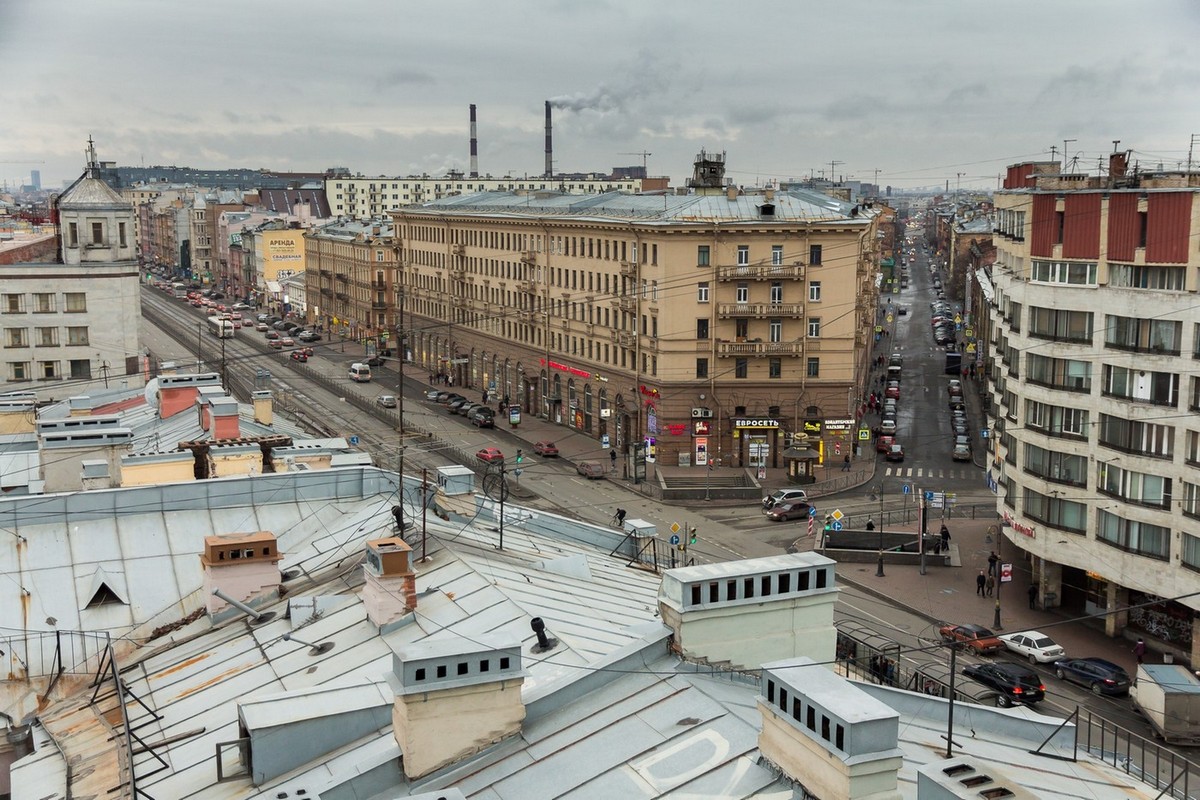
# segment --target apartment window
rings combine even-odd
[[[1181,321],[1160,320],[1106,315],[1105,344],[1107,348],[1159,354],[1179,355],[1181,351],[1181,341],[1182,325]]]
[[[776,281],[771,283],[770,290],[770,303],[777,305],[783,303],[783,289],[782,282]]]
[[[1091,363],[1077,360],[1052,358],[1033,353],[1026,353],[1026,379],[1032,383],[1070,391],[1091,392]]]
[[[1172,480],[1161,476],[1148,474],[1125,469],[1113,463],[1101,462],[1097,464],[1097,492],[1117,498],[1129,503],[1156,508],[1170,509],[1172,493]]]
[[[3,313],[13,314],[16,313],[24,313],[24,294],[3,294]]]
[[[74,248],[78,247],[79,240],[78,233],[78,225],[75,221],[68,224],[68,243],[70,247]]]
[[[1200,570],[1200,537],[1195,536],[1184,532],[1182,536],[1182,552],[1181,556],[1183,565],[1194,570]]]
[[[709,319],[702,318],[697,320],[696,327],[696,338],[699,340],[707,340],[709,337]]]
[[[744,341],[748,336],[748,320],[744,318],[735,319],[735,338],[739,341]]]
[[[1178,402],[1179,386],[1179,375],[1174,373],[1152,372],[1143,369],[1122,367],[1107,364],[1103,365],[1103,391],[1105,395],[1163,406],[1176,406]]]
[[[657,302],[659,298],[659,288],[657,280],[651,280],[651,298],[652,302]]]
[[[1200,485],[1184,482],[1183,489],[1182,513],[1192,518],[1200,519]]]
[[[1181,291],[1185,290],[1186,267],[1144,266],[1116,264],[1109,263],[1108,286],[1114,287],[1138,289],[1172,291]]]
[[[1090,343],[1092,339],[1093,321],[1091,312],[1062,310],[1047,308],[1031,307],[1029,334],[1035,337],[1052,340],[1085,343]]]
[[[1170,535],[1170,528],[1124,519],[1105,510],[1097,510],[1096,538],[1110,545],[1136,554],[1164,560],[1169,559]]]
[[[780,358],[770,358],[768,361],[768,377],[774,379],[782,378],[782,362]]]
[[[1090,413],[1084,409],[1060,407],[1030,400],[1026,402],[1026,426],[1046,435],[1074,438],[1087,438]]]
[[[91,362],[86,359],[74,359],[69,361],[70,377],[73,379],[89,379],[92,377],[91,372]]]
[[[123,248],[127,246],[126,233],[126,224],[127,223],[123,222],[118,223],[119,229],[119,246]]]
[[[1097,286],[1097,265],[1093,263],[1080,263],[1054,262],[1034,260],[1031,265],[1030,280],[1041,282],[1083,286]]]
[[[9,362],[7,372],[9,381],[22,381],[29,380],[30,375],[29,368],[29,362]]]
[[[38,364],[38,371],[41,379],[50,380],[59,378],[58,362],[54,361],[40,361]]]
[[[809,318],[807,322],[807,335],[811,338],[819,338],[821,330],[821,320],[818,318]]]
[[[809,254],[809,265],[813,266],[822,265],[822,245],[810,245]]]
[[[697,291],[697,301],[701,303],[705,303],[709,302],[710,291],[708,282],[703,282],[698,284]]]
[[[809,357],[807,360],[806,373],[808,377],[814,378],[819,377],[820,365],[820,357]]]
[[[779,266],[783,264],[783,245],[773,245],[771,253],[771,264],[775,266]]]
[[[1058,451],[1047,450],[1032,444],[1026,444],[1024,466],[1026,472],[1054,482],[1077,486],[1087,486],[1087,457]]]
[[[34,302],[33,307],[34,313],[54,313],[56,310],[56,296],[52,293],[35,293],[33,296]]]
[[[808,298],[810,302],[821,302],[821,281],[810,281],[808,285]]]
[[[103,222],[91,222],[92,237],[91,242],[94,245],[103,245],[104,241],[103,232]]]
[[[739,245],[737,248],[737,266],[745,266],[749,265],[749,245]]]
[[[768,321],[769,341],[773,343],[778,343],[782,341],[782,319],[772,319]]]
[[[1196,377],[1191,377],[1191,389],[1189,403],[1189,410],[1196,411],[1200,411],[1200,378]]]
[[[748,359],[744,358],[738,358],[735,362],[735,378],[743,379],[747,377],[748,367]]]
[[[1026,516],[1053,527],[1074,533],[1084,534],[1087,530],[1087,505],[1053,496],[1043,495],[1031,489],[1024,489],[1024,511]]]
[[[69,292],[64,294],[65,308],[65,313],[82,313],[87,311],[86,294],[81,292]]]
[[[67,344],[71,346],[81,346],[89,344],[89,337],[87,326],[67,327],[67,336],[68,340]]]
[[[1162,458],[1171,458],[1173,454],[1174,427],[1147,422],[1138,421],[1106,414],[1100,414],[1098,440],[1100,444],[1113,449],[1148,456]]]
[[[710,248],[707,244],[698,246],[697,258],[698,266],[701,267],[706,267],[710,266]]]
[[[35,331],[35,346],[40,347],[49,347],[58,345],[58,329],[55,327],[38,327],[34,329]]]
[[[27,330],[26,328],[5,328],[5,347],[27,347],[29,344]]]
[[[696,360],[696,378],[708,378],[709,362],[707,357],[698,357]]]
[[[736,294],[735,295],[736,302],[740,304],[748,303],[749,299],[749,293],[748,284],[744,283],[738,283],[735,290]]]

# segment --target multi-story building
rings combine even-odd
[[[39,389],[58,397],[117,381],[133,387],[143,380],[137,335],[140,316],[138,259],[132,206],[98,178],[95,151],[89,141],[87,172],[57,199],[54,209],[59,227],[57,252],[40,261],[8,264],[0,274],[0,319],[3,327],[4,379],[10,389]]]
[[[193,279],[201,281],[206,285],[213,283],[220,273],[217,245],[218,233],[217,229],[219,217],[226,212],[244,210],[246,204],[241,193],[229,191],[215,191],[207,194],[197,193],[192,203],[190,221],[190,266]]]
[[[1000,470],[998,510],[1005,520],[1004,539],[1032,562],[1040,603],[1103,616],[1110,636],[1128,627],[1160,648],[1200,664],[1200,638],[1192,634],[1200,599],[1200,479],[1200,380],[1194,367],[1200,357],[1200,324],[1195,310],[1200,274],[1196,242],[1200,229],[1200,172],[1129,172],[1126,153],[1114,153],[1106,175],[1063,174],[1056,163],[1028,163],[1011,166],[997,196],[996,261],[991,276],[991,377],[997,413],[993,470]]]
[[[853,448],[877,314],[876,210],[805,190],[749,196],[723,185],[723,158],[701,155],[692,184],[697,193],[685,196],[575,195],[498,192],[466,195],[393,211],[414,359],[430,371],[448,372],[453,383],[507,398],[523,410],[590,435],[624,452],[644,443],[648,457],[669,464],[706,465],[714,457],[729,465],[783,466],[782,452],[794,432],[807,431],[838,461]]]
[[[373,340],[385,347],[398,327],[396,281],[397,256],[391,220],[381,219],[364,222],[338,222],[311,229],[306,233],[304,245],[307,265],[303,294],[307,321],[333,333],[356,340]]]
[[[377,219],[400,207],[439,200],[449,196],[482,192],[534,192],[555,191],[571,194],[595,195],[614,191],[635,193],[653,190],[667,190],[669,181],[665,178],[618,177],[599,175],[581,175],[545,177],[468,177],[460,172],[452,171],[443,177],[416,176],[404,177],[371,177],[340,175],[325,179],[325,191],[331,215],[362,220]]]

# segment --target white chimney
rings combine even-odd
[[[281,579],[278,564],[281,558],[274,533],[267,531],[207,536],[201,560],[204,574],[204,592],[210,617],[216,622],[235,613],[228,603],[212,593],[216,588],[235,600],[253,605],[278,598]]]

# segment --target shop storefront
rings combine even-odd
[[[760,477],[765,477],[765,469],[778,467],[782,442],[780,440],[780,421],[774,418],[758,417],[736,417],[731,420],[734,449],[740,465],[757,470]]]

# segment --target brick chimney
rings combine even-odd
[[[393,736],[401,749],[403,770],[410,779],[419,778],[519,732],[526,713],[520,691],[527,673],[522,669],[520,641],[498,634],[484,634],[465,639],[407,645],[394,651],[393,664],[395,697],[392,714]]]
[[[366,560],[363,567],[365,582],[361,595],[369,620],[381,628],[391,625],[414,611],[417,606],[415,574],[412,568],[410,546],[398,536],[366,541]]]
[[[211,418],[211,427],[209,428],[212,438],[219,440],[240,438],[238,407],[237,401],[230,397],[222,397],[209,400],[207,408]]]
[[[253,605],[255,601],[272,600],[278,597],[281,580],[278,564],[281,558],[274,533],[267,531],[206,536],[204,553],[200,556],[204,574],[204,592],[208,612],[215,622],[232,613],[232,609],[225,601],[213,594],[213,589],[218,588],[233,599]]]
[[[167,419],[188,410],[193,406],[202,386],[220,386],[219,376],[213,373],[204,374],[168,375],[158,377],[159,419]]]

